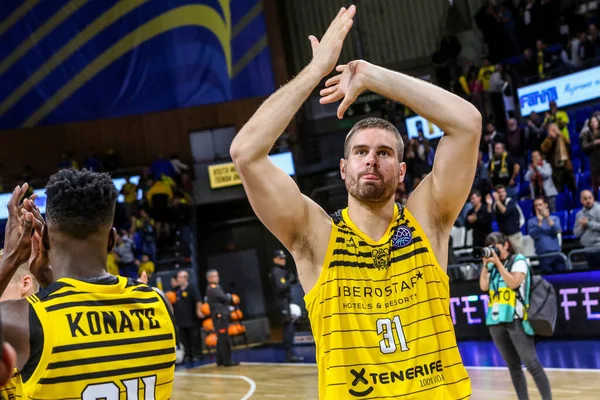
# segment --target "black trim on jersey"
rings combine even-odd
[[[402,326],[405,327],[409,326],[415,323],[420,322],[438,317],[442,316],[446,316],[447,317],[451,315],[443,313],[442,314],[438,314],[424,318],[418,320],[414,320],[407,323],[403,323]]]
[[[169,333],[170,334],[165,334],[133,338],[93,342],[59,346],[53,347],[52,352],[53,354],[70,351],[87,349],[116,346],[121,346],[152,342],[168,340],[173,340],[173,334]]]
[[[48,296],[52,293],[62,288],[68,287],[70,288],[74,288],[74,286],[68,283],[64,282],[59,282],[57,281],[40,290],[36,295],[40,300],[44,300],[43,299]]]
[[[351,252],[346,249],[334,249],[332,255],[344,255],[352,257],[359,256],[365,258],[372,258],[372,252],[366,251],[368,252]],[[383,247],[389,243],[385,243],[381,245],[370,245],[364,242],[360,241],[358,247],[367,247],[374,248]],[[418,236],[413,238],[411,243],[417,243],[422,242],[422,238]],[[391,252],[395,251],[401,249],[391,249]],[[343,237],[341,242],[344,242]]]
[[[40,301],[44,302],[58,298],[66,297],[71,295],[78,294],[86,294],[91,292],[70,291],[64,291],[66,292],[58,293],[54,293],[50,294]]]
[[[421,339],[434,336],[440,335],[446,333],[452,332],[452,330],[448,329],[450,330],[439,331],[432,334],[420,336],[405,342],[408,344]]]
[[[29,338],[30,348],[29,357],[22,369],[19,371],[23,383],[27,382],[31,377],[39,365],[44,346],[44,342],[45,338],[41,322],[38,317],[32,304],[29,304]]]
[[[379,363],[365,363],[345,365],[331,365],[327,367],[327,369],[338,368],[356,367],[380,365],[401,363],[404,362],[428,355],[441,353],[441,352],[454,349],[459,347],[456,345],[451,347],[436,350],[432,352],[427,353],[423,353],[416,356],[400,360],[396,360],[383,362]]]
[[[332,383],[326,385],[328,386],[333,386],[346,385],[346,382],[342,382],[340,383]]]
[[[434,264],[424,264],[424,265],[416,267],[410,270],[393,275],[387,278],[383,279],[376,280],[371,278],[343,278],[345,277],[337,278],[333,278],[322,283],[321,286],[332,282],[341,280],[348,281],[362,281],[379,282],[383,282],[388,281],[392,278],[406,274],[408,274],[418,269],[429,267],[434,267]]]
[[[324,354],[330,353],[331,351],[338,350],[343,350],[362,349],[378,349],[381,347],[378,345],[376,346],[363,346],[343,347],[333,348],[324,351]]]
[[[366,330],[358,329],[351,329],[347,330],[333,330],[327,333],[321,335],[321,337],[328,336],[332,334],[333,333],[337,333],[356,332],[376,332],[376,330],[372,329],[364,329]]]
[[[102,285],[114,285],[119,283],[119,279],[115,276],[111,275],[106,275],[98,277],[80,278],[76,279],[85,283],[95,284]]]
[[[11,387],[4,387],[0,388],[0,393],[15,389],[17,387],[15,386]],[[19,397],[21,396],[17,396],[15,397]]]
[[[152,287],[144,285],[132,290],[132,291],[137,292],[148,292],[146,293],[154,292],[154,290]]]
[[[371,263],[357,262],[352,262],[341,260],[335,260],[330,263],[328,267],[330,268],[335,267],[349,267],[366,268],[373,269],[377,268]],[[429,251],[427,247],[423,247],[412,250],[412,251],[395,257],[390,260],[389,265],[398,262],[411,258],[419,254],[428,253]]]
[[[40,385],[47,385],[59,383],[75,382],[75,381],[96,379],[101,378],[125,375],[144,372],[153,371],[170,368],[175,365],[175,361],[163,363],[158,364],[146,365],[135,367],[95,372],[78,374],[76,375],[62,376],[51,378],[42,378],[38,381]]]
[[[74,366],[94,364],[116,361],[121,360],[126,360],[158,356],[171,354],[175,353],[175,347],[164,348],[166,349],[140,351],[132,353],[120,354],[78,359],[49,363],[47,367],[47,370],[65,368]]]
[[[380,312],[349,312],[345,313],[341,312],[337,313],[333,313],[322,317],[323,319],[331,317],[335,315],[385,315],[407,309],[412,307],[416,305],[428,302],[435,300],[448,300],[444,297],[434,297],[429,299],[414,303],[408,306],[400,308],[393,310],[388,310]]]
[[[145,304],[154,303],[159,301],[159,299],[155,297],[151,298],[135,298],[113,299],[106,300],[84,301],[78,301],[58,304],[46,307],[46,311],[50,312],[73,307],[96,307],[117,305],[134,304]]]

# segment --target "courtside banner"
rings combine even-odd
[[[568,338],[573,337],[600,337],[600,271],[586,271],[582,272],[544,276],[555,288],[558,305],[558,316],[556,324],[554,337]],[[458,339],[468,339],[489,338],[489,330],[485,323],[485,319],[488,306],[488,293],[483,293],[479,288],[479,280],[467,282],[457,282],[451,284],[450,312]]]
[[[556,101],[558,107],[560,108],[585,102],[596,99],[600,97],[600,66],[590,69],[531,85],[517,89],[520,105],[521,115],[526,116],[534,112],[542,113],[548,110],[550,101]]]

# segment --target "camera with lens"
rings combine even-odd
[[[500,252],[499,249],[494,246],[489,246],[487,247],[474,247],[472,252],[472,256],[476,258],[488,258],[492,257],[493,251],[498,256],[500,256]]]

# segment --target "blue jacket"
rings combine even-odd
[[[543,219],[541,226],[539,226],[537,217],[529,218],[527,230],[528,234],[534,239],[536,254],[539,255],[552,252],[558,252],[561,250],[558,239],[558,235],[561,231],[561,223],[558,217],[554,216],[550,216],[550,218],[553,222],[553,226],[550,227],[547,220]]]

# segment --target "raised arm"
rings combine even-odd
[[[473,105],[453,94],[427,82],[362,61],[354,61],[345,66],[338,66],[337,70],[343,73],[328,80],[326,84],[327,88],[321,91],[323,104],[343,99],[338,109],[339,119],[362,91],[369,90],[406,105],[418,114],[435,124],[445,133],[436,150],[432,173],[423,180],[408,201],[407,207],[416,217],[434,246],[447,253],[447,239],[451,228],[462,208],[471,188],[475,175],[481,131],[481,115]],[[439,253],[437,258],[445,260],[444,253]]]
[[[318,205],[302,194],[293,179],[269,160],[268,154],[275,142],[319,82],[332,71],[339,58],[343,43],[353,23],[356,8],[352,6],[348,9],[342,8],[330,26],[320,42],[313,36],[309,37],[313,51],[313,60],[298,76],[271,96],[265,102],[237,135],[231,145],[230,153],[254,211],[262,222],[292,253],[299,268],[300,280],[305,290],[311,289],[318,277],[318,271],[305,270],[304,265],[320,263],[324,258],[331,226],[328,216]],[[320,243],[324,245],[321,252],[318,247],[314,251],[321,254],[312,254],[304,250],[313,249]],[[305,256],[313,259],[306,263],[298,258]]]

